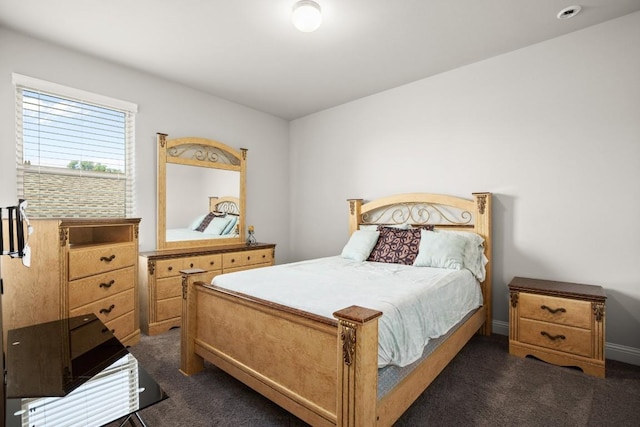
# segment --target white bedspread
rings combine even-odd
[[[382,311],[383,315],[379,322],[379,343],[378,366],[382,367],[390,364],[405,366],[418,359],[430,338],[435,338],[445,333],[470,311],[482,305],[481,287],[468,270],[453,270],[372,262],[359,262],[336,256],[220,275],[213,279],[213,284],[231,290],[243,293],[333,319],[334,312],[352,305],[356,305]]]

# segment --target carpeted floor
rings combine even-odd
[[[508,355],[508,340],[506,336],[495,335],[491,337],[475,336],[452,362],[396,423],[396,426],[612,426],[640,426],[640,367],[607,360],[607,379],[600,379],[585,375],[579,370],[554,366],[531,358],[521,359]],[[178,370],[180,329],[176,329],[164,334],[152,337],[143,336],[140,344],[130,348],[131,352],[164,389],[170,398],[156,405],[139,412],[148,427],[275,426],[306,426],[303,422],[221,371],[210,365],[202,372],[190,377],[183,376]]]

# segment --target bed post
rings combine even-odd
[[[195,283],[199,276],[205,270],[197,269],[192,269],[188,270],[181,270],[182,276],[182,307],[181,330],[181,358],[180,371],[187,376],[194,374],[200,371],[204,368],[204,362],[202,357],[195,354],[195,341],[197,330],[196,320],[197,312],[197,292],[195,288]]]
[[[346,199],[349,203],[349,235],[352,235],[354,231],[358,230],[359,226],[359,223],[361,219],[361,208],[363,199]]]
[[[481,235],[485,240],[485,255],[489,261],[486,265],[486,275],[483,284],[483,291],[484,303],[486,310],[486,319],[481,331],[483,335],[491,335],[492,331],[492,248],[491,229],[492,207],[492,194],[488,192],[473,193],[475,204],[475,232]]]
[[[338,320],[338,354],[336,423],[338,427],[366,427],[376,425],[377,380],[378,370],[378,320],[382,312],[356,306],[352,306],[333,313]]]

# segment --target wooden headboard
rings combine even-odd
[[[209,199],[209,212],[215,211],[238,215],[240,214],[239,207],[239,197],[228,196],[220,197],[215,196],[211,196]]]
[[[408,224],[416,226],[430,224],[443,229],[468,231],[476,233],[484,238],[484,249],[487,259],[485,280],[481,284],[484,302],[487,314],[483,334],[491,334],[492,311],[491,309],[492,297],[492,245],[491,221],[492,216],[491,193],[486,192],[472,193],[473,198],[468,199],[445,195],[426,193],[415,193],[401,194],[378,199],[364,204],[362,199],[349,199],[349,234],[359,229],[361,225],[372,224],[380,224],[389,225]]]

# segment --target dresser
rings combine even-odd
[[[156,335],[167,331],[172,328],[180,326],[182,309],[182,270],[199,269],[203,270],[196,279],[209,283],[218,274],[263,267],[273,265],[275,260],[275,244],[259,243],[249,246],[243,243],[199,248],[180,249],[145,252],[140,254],[139,292],[142,332],[149,335]]]
[[[606,296],[603,288],[599,286],[516,277],[509,284],[510,299],[509,314],[510,321],[509,330],[509,353],[521,357],[530,355],[552,364],[577,367],[588,374],[600,377],[605,377],[604,339],[605,335],[605,304]]]
[[[140,219],[135,218],[103,219],[53,219],[31,220],[34,232],[29,239],[31,250],[31,267],[25,267],[20,259],[2,258],[2,272],[4,285],[3,308],[3,325],[4,331],[91,313],[95,314],[124,345],[135,345],[140,338],[137,283],[138,271],[138,231]]]

